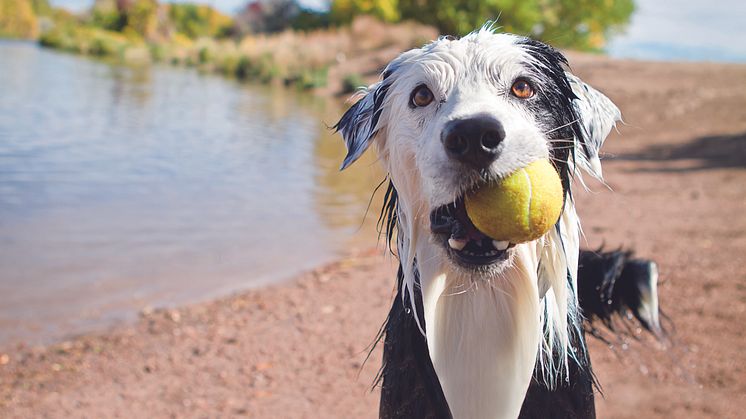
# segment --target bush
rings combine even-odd
[[[48,0],[31,0],[31,4],[33,12],[37,16],[51,16],[53,11],[51,6]]]
[[[330,14],[333,24],[348,24],[356,15],[369,14],[387,22],[395,22],[405,18],[437,27],[443,34],[462,35],[479,28],[489,20],[499,19],[497,24],[504,31],[530,36],[547,41],[559,47],[569,47],[588,50],[600,50],[608,37],[627,23],[634,9],[634,0],[486,0],[482,1],[464,0],[332,0]]]
[[[333,0],[330,6],[330,13],[331,21],[337,24],[346,24],[352,21],[354,17],[361,15],[371,15],[385,22],[395,22],[399,21],[401,17],[400,10],[397,6],[397,0]]]
[[[314,69],[310,69],[306,70],[301,73],[297,83],[298,87],[305,89],[310,89],[322,87],[326,86],[328,81],[328,67],[324,67],[322,68]]]
[[[481,26],[488,20],[499,19],[497,23],[504,31],[531,36],[549,42],[558,47],[569,47],[588,50],[597,50],[603,47],[606,39],[610,34],[627,23],[634,9],[633,0],[505,0],[488,0],[477,2],[466,0],[398,0],[402,18],[411,19],[436,26],[444,34],[463,35]]]
[[[127,38],[118,33],[90,27],[62,27],[58,26],[42,35],[39,41],[41,45],[58,49],[97,56],[101,57],[106,56],[116,56],[121,57],[127,47],[133,45]]]
[[[356,73],[346,75],[343,79],[342,84],[342,93],[351,93],[355,91],[360,87],[364,86],[365,82],[360,75]]]
[[[209,48],[205,46],[206,47],[201,47],[198,52],[198,60],[200,64],[204,64],[210,61],[211,55]]]
[[[169,5],[169,17],[176,31],[185,35],[190,38],[194,39],[200,37],[223,37],[230,32],[233,25],[233,19],[209,6],[185,3]]]
[[[38,22],[31,3],[27,0],[0,0],[0,37],[5,37],[27,39],[32,39],[38,37]]]
[[[154,39],[158,25],[158,16],[157,18],[158,6],[156,0],[134,0],[124,13],[126,17],[126,24],[124,29],[129,28],[141,36],[147,39]]]

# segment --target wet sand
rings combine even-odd
[[[607,141],[604,168],[609,188],[591,182],[592,193],[577,192],[588,247],[629,248],[659,263],[661,307],[676,325],[669,344],[661,344],[643,335],[612,340],[612,345],[592,339],[591,356],[605,395],[597,398],[599,418],[736,418],[746,407],[746,357],[743,319],[746,308],[746,65],[646,63],[570,54],[574,71],[613,99],[622,109],[626,123]],[[360,252],[277,285],[183,308],[143,313],[134,324],[40,348],[17,346],[0,349],[0,417],[150,417],[375,418],[379,393],[370,387],[380,362],[380,346],[374,349],[367,363],[363,362],[393,297],[393,260],[381,249]]]

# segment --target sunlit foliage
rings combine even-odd
[[[401,16],[399,9],[399,0],[335,0],[331,2],[330,12],[331,22],[345,24],[350,22],[355,16],[362,15],[372,15],[386,22],[395,22],[400,20]]]
[[[222,37],[229,33],[233,23],[233,19],[226,15],[209,6],[186,3],[177,3],[169,6],[169,19],[177,33],[181,33],[190,38],[207,37]]]
[[[28,0],[0,0],[0,37],[31,39],[36,37],[38,33],[38,24],[36,16],[34,12],[32,2]]]
[[[362,13],[373,14],[387,21],[396,21],[400,19],[409,19],[435,26],[444,34],[463,35],[482,26],[487,20],[497,20],[497,24],[504,31],[531,36],[548,42],[555,46],[589,50],[599,50],[603,47],[609,35],[622,28],[628,21],[634,9],[634,0],[429,0],[333,0],[331,6],[331,13],[336,22],[344,22],[349,20],[351,16]]]

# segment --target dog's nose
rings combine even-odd
[[[452,120],[445,125],[441,135],[441,140],[449,157],[478,169],[486,168],[496,159],[499,153],[499,147],[505,136],[505,132],[500,122],[491,116],[481,115],[468,118]]]

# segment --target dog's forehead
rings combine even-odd
[[[456,55],[460,55],[466,57],[477,57],[487,55],[508,55],[523,52],[518,43],[522,38],[512,34],[500,33],[494,33],[487,31],[478,31],[459,39],[447,38],[441,38],[423,48],[426,51],[441,52],[448,51]]]
[[[529,53],[520,43],[521,37],[510,34],[496,34],[489,31],[478,31],[459,39],[441,38],[419,49],[412,50],[402,56],[396,67],[405,71],[410,70],[415,71],[425,69],[439,73],[446,71],[457,78],[472,75],[483,75],[498,76],[504,73],[512,73],[520,71],[524,64],[532,58]]]

